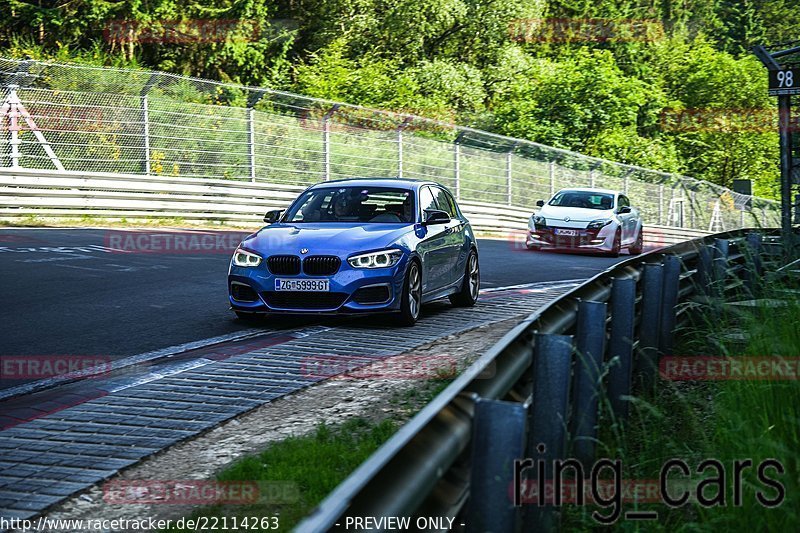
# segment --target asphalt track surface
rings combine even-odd
[[[238,237],[227,232],[191,230],[188,235],[230,235],[203,252],[167,252],[150,249],[119,252],[113,239],[128,230],[89,228],[3,228],[0,232],[0,357],[31,355],[69,355],[106,357],[116,359],[219,336],[288,327],[320,321],[335,323],[336,319],[283,320],[246,323],[235,319],[227,304],[226,277],[231,250]],[[626,258],[618,258],[529,251],[510,240],[481,239],[479,245],[483,289],[547,281],[585,279]],[[17,385],[21,382],[0,379],[0,389]],[[176,230],[150,229],[148,234],[173,234]]]

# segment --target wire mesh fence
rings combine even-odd
[[[459,199],[532,209],[537,201],[564,187],[599,187],[625,191],[649,223],[718,231],[746,226],[772,226],[780,224],[778,203],[736,193],[723,187],[686,177],[613,162],[417,116],[392,113],[262,88],[247,87],[162,73],[0,58],[0,97],[3,105],[0,126],[0,167],[53,168],[80,171],[211,178],[300,185],[356,176],[433,179],[451,188]]]

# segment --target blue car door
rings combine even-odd
[[[450,285],[459,281],[465,271],[465,263],[468,251],[466,246],[465,223],[460,218],[455,202],[451,195],[439,187],[434,187],[433,190],[437,204],[439,210],[447,212],[452,219],[445,227],[446,238],[446,256],[443,260],[444,266],[445,285]]]
[[[420,231],[420,242],[417,247],[417,251],[422,261],[422,285],[423,294],[430,293],[448,286],[448,271],[447,264],[449,255],[448,250],[448,224],[437,224],[422,227]],[[425,220],[425,210],[439,210],[433,192],[429,186],[423,186],[419,192],[420,220]]]

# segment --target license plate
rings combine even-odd
[[[275,281],[275,291],[289,291],[312,292],[326,292],[330,291],[330,285],[329,280],[288,279],[278,278]]]
[[[577,230],[571,229],[555,229],[555,233],[556,235],[565,236],[578,236],[579,234]]]

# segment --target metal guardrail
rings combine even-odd
[[[83,216],[139,218],[156,217],[180,218],[187,220],[220,220],[259,224],[265,211],[286,207],[306,186],[198,178],[41,170],[0,168],[0,217],[48,216],[78,217]],[[460,201],[462,209],[477,231],[501,234],[507,237],[511,245],[524,249],[524,236],[531,212],[525,208],[482,202]],[[645,245],[662,246],[708,233],[700,230],[666,226],[646,226]]]
[[[724,187],[685,176],[623,164],[410,114],[389,112],[256,87],[249,87],[155,72],[0,58],[0,167],[52,169],[90,173],[105,172],[153,176],[306,185],[325,180],[356,176],[394,176],[435,180],[449,186],[459,201],[480,202],[533,209],[536,200],[551,196],[555,190],[567,187],[601,187],[625,191],[649,224],[718,231],[748,226],[774,226],[780,218],[777,202],[740,194]]]
[[[708,301],[734,290],[756,295],[764,268],[763,252],[779,244],[776,237],[741,230],[693,240],[624,261],[591,279],[525,319],[463,373],[332,492],[297,529],[302,533],[345,529],[348,517],[431,516],[458,518],[466,524],[467,531],[515,531],[523,512],[526,526],[552,524],[553,516],[544,508],[534,506],[514,507],[510,494],[513,481],[512,463],[519,458],[536,457],[546,462],[565,457],[569,445],[572,456],[584,461],[592,461],[597,433],[598,399],[607,398],[616,417],[627,417],[627,398],[634,386],[652,387],[656,380],[659,357],[672,354],[674,326],[684,319],[692,301]],[[536,448],[541,442],[547,446],[543,454]]]

